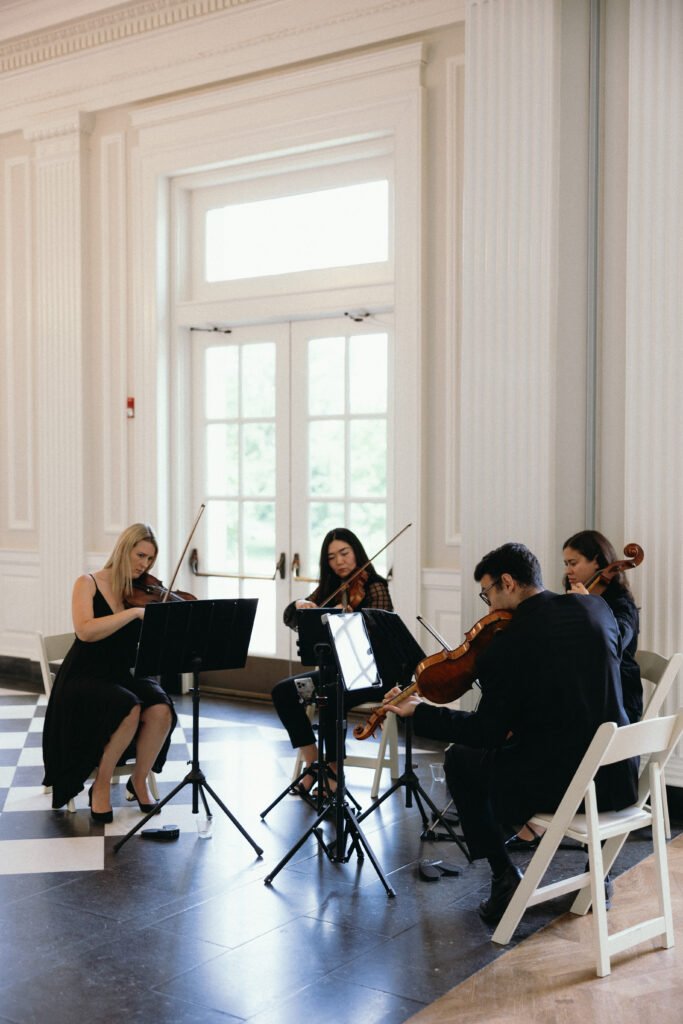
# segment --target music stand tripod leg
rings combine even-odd
[[[200,793],[207,816],[211,816],[204,792],[205,788],[235,826],[248,841],[260,858],[264,851],[252,838],[210,787],[199,765],[199,741],[198,737],[199,721],[199,670],[194,670],[193,675],[194,683],[192,691],[193,703],[193,728],[191,769],[184,778],[152,811],[147,813],[125,836],[114,845],[113,849],[115,853],[178,793],[187,785],[192,785],[192,813],[197,814],[199,810],[198,796]]]
[[[325,715],[328,710],[328,698],[323,692],[329,670],[324,662],[323,652],[318,651],[321,684],[320,689],[322,695],[319,705],[321,720],[319,730],[319,762],[318,790],[319,812],[318,817],[269,874],[264,879],[264,884],[270,885],[275,877],[303,845],[310,836],[314,835],[326,856],[333,862],[347,861],[354,850],[362,857],[364,848],[389,897],[396,895],[384,876],[381,868],[346,801],[343,760],[345,723],[343,709],[343,692],[340,680],[336,680],[336,725],[338,769],[336,775],[337,788],[332,792],[327,779],[327,755],[324,738],[326,733],[324,726]],[[334,819],[336,826],[336,838],[327,845],[320,826],[325,818]],[[349,833],[354,836],[348,855],[345,854],[346,837]],[[323,790],[327,793],[329,804],[322,808]]]
[[[344,689],[341,678],[337,674],[336,683],[336,707],[337,711],[336,732],[338,768],[337,775],[337,787],[333,797],[333,804],[336,835],[334,840],[325,846],[319,829],[317,836],[329,858],[334,862],[347,862],[354,851],[362,861],[364,851],[368,856],[389,897],[395,897],[395,892],[389,884],[375,855],[367,839],[358,824],[358,819],[348,805],[345,782],[344,751],[346,724],[343,699]],[[349,835],[353,837],[347,853],[346,848],[346,840]]]
[[[406,807],[411,807],[413,794],[423,823],[423,834],[429,825],[429,821],[422,804],[422,799],[428,805],[435,816],[439,816],[439,810],[421,786],[412,764],[412,727],[410,719],[406,719],[405,742],[405,769],[399,778],[359,816],[358,822],[362,821],[378,808],[386,799],[404,786],[406,790]],[[468,862],[472,861],[463,839],[452,830],[449,823],[444,820],[443,824],[450,837],[458,846]]]
[[[288,795],[302,795],[298,789],[300,784],[306,776],[312,776],[316,781],[318,772],[318,763],[317,761],[304,768],[296,778],[286,786],[283,790],[271,803],[267,808],[260,813],[261,819],[265,819],[269,812]]]

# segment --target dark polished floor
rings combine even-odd
[[[125,801],[123,783],[113,787],[114,824],[93,825],[82,793],[75,814],[50,810],[50,796],[42,793],[41,728],[45,699],[8,679],[0,684],[0,1020],[18,1024],[116,1021],[179,1024],[248,1021],[252,1024],[298,1024],[302,1021],[400,1024],[504,952],[490,942],[491,930],[480,921],[475,909],[488,890],[488,866],[468,863],[455,843],[421,841],[422,823],[417,807],[406,808],[403,790],[390,798],[363,823],[365,834],[397,898],[389,898],[368,857],[361,863],[354,852],[346,863],[331,862],[312,836],[267,887],[263,881],[313,822],[314,812],[297,797],[288,796],[261,821],[261,812],[287,784],[293,765],[293,754],[270,705],[201,697],[200,762],[208,782],[263,851],[260,858],[234,825],[214,804],[213,838],[200,840],[191,810],[191,787],[185,787],[152,823],[179,825],[181,838],[165,845],[134,836],[115,854],[113,845],[141,818]],[[162,797],[185,777],[191,731],[191,698],[180,697],[180,723],[160,785]],[[421,783],[439,807],[446,803],[445,784],[431,782],[429,764],[440,759],[441,746],[418,742],[413,757]],[[566,910],[570,896],[528,911],[516,936],[517,943]],[[461,874],[434,882],[421,881],[416,867],[424,857],[457,863]],[[355,768],[348,771],[348,786],[365,808],[370,802],[371,771]],[[651,844],[636,838],[628,843],[617,865],[621,872],[651,852]],[[582,853],[564,852],[560,874],[586,858]]]

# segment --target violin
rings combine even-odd
[[[497,633],[508,626],[513,616],[511,611],[500,610],[490,612],[476,623],[465,635],[465,641],[458,648],[439,652],[422,660],[415,669],[415,681],[385,704],[373,710],[366,723],[355,727],[353,734],[356,739],[365,739],[373,734],[386,717],[388,706],[399,704],[414,692],[436,704],[446,704],[459,698],[472,687],[477,677],[475,662],[478,655],[493,639]]]
[[[144,607],[148,604],[192,600],[196,600],[195,596],[188,592],[168,590],[161,581],[146,572],[140,577],[133,580],[133,593],[123,601],[126,607]]]
[[[203,503],[200,508],[172,578],[170,588],[165,588],[162,582],[149,574],[145,573],[133,581],[133,593],[124,599],[124,606],[129,607],[143,607],[151,603],[162,603],[173,601],[197,600],[195,596],[187,592],[172,589],[186,551],[205,508]]]
[[[639,566],[644,558],[644,550],[636,543],[626,544],[624,551],[627,560],[618,560],[597,571],[585,585],[587,590],[594,595],[601,596],[615,577],[624,571]]]
[[[356,610],[361,604],[365,598],[366,594],[365,585],[368,579],[368,572],[364,570],[356,576],[348,589],[342,592],[342,603],[345,610]]]
[[[353,593],[358,578],[364,576],[361,586],[362,593],[356,604],[359,604],[365,593],[363,586],[368,577],[365,571],[368,566],[402,534],[413,524],[409,523],[397,533],[377,552],[361,566],[331,594],[318,604],[318,607],[327,607],[332,606],[333,601],[343,590],[349,594]],[[360,594],[360,590],[355,590],[356,594]],[[350,596],[349,603],[352,604]],[[358,605],[352,605],[353,608]]]

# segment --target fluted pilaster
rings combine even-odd
[[[83,347],[85,343],[84,294],[87,278],[84,245],[83,214],[87,177],[87,139],[91,121],[81,114],[24,133],[35,145],[34,157],[36,274],[35,311],[38,413],[39,543],[42,578],[40,620],[46,632],[63,630],[74,578],[83,571],[84,434],[87,429],[83,414]]]
[[[683,577],[681,566],[683,535],[683,462],[681,452],[683,425],[683,212],[681,201],[683,166],[683,5],[677,0],[632,0],[630,9],[626,335],[625,512],[626,536],[643,544],[646,555],[634,584],[642,611],[642,644],[667,654],[683,649]],[[681,685],[671,704],[680,705]]]
[[[487,549],[514,538],[526,542],[543,560],[557,556],[550,549],[550,525],[553,516],[554,370],[553,327],[555,298],[557,153],[557,4],[548,0],[472,0],[467,9],[463,286],[461,448],[462,454],[463,622],[467,623],[477,611],[470,574],[476,561]]]

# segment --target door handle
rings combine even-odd
[[[291,564],[290,570],[292,578],[297,581],[315,583],[320,582],[315,578],[302,577],[299,575],[300,569],[300,558],[298,553],[295,553]]]
[[[286,557],[284,552],[282,552],[275,567],[275,571],[273,575],[244,574],[236,573],[212,572],[199,571],[199,558],[197,548],[192,550],[189,561],[190,567],[193,574],[200,577],[215,577],[250,580],[269,580],[274,581],[279,573],[282,580],[285,578],[286,565]]]

